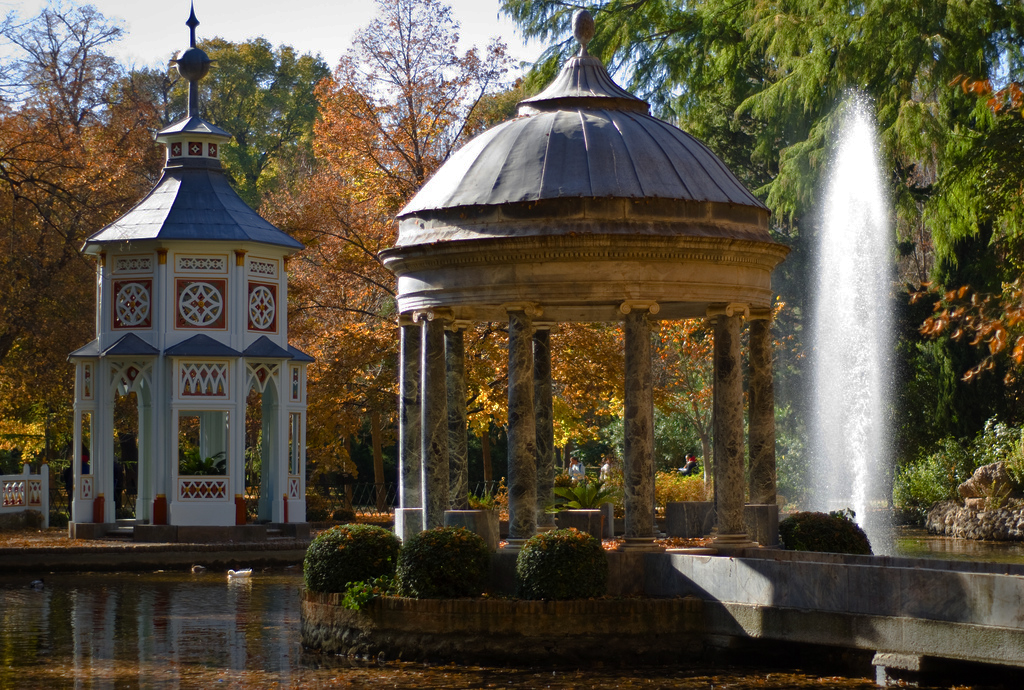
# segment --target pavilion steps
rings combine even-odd
[[[104,537],[105,539],[115,541],[134,541],[134,527],[136,523],[134,519],[118,519],[115,527],[107,531]]]

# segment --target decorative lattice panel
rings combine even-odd
[[[136,281],[114,281],[113,289],[115,296],[113,313],[114,317],[113,328],[149,328],[151,324],[151,280],[138,280]]]
[[[177,284],[177,304],[176,327],[181,328],[205,328],[224,329],[226,322],[226,285],[224,280],[195,281],[179,280]]]
[[[213,256],[176,256],[176,270],[180,273],[227,273],[228,261],[226,255],[217,255]]]
[[[2,484],[2,507],[20,507],[26,505],[26,497],[25,480],[4,480]]]
[[[258,276],[266,278],[276,278],[278,274],[278,265],[277,261],[268,259],[262,259],[253,257],[247,260],[248,268],[248,274],[254,276]]]
[[[301,486],[300,477],[296,476],[290,475],[288,479],[288,494],[289,500],[297,500],[301,498]]]
[[[93,478],[90,476],[81,476],[81,488],[80,493],[82,499],[88,500],[93,498]]]
[[[114,258],[114,273],[151,273],[153,269],[153,258],[150,256],[127,256]]]
[[[279,370],[279,365],[272,365],[263,363],[257,364],[248,364],[247,368],[249,376],[249,385],[247,389],[257,388],[261,393],[265,391],[267,384]]]
[[[250,283],[248,304],[249,314],[249,329],[256,331],[276,331],[276,285]]]
[[[228,364],[216,362],[181,362],[179,369],[179,396],[186,397],[226,398],[229,394]]]
[[[214,500],[223,500],[227,495],[227,478],[195,477],[179,477],[179,500],[187,501]]]

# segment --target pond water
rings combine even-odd
[[[497,668],[388,662],[358,662],[304,651],[299,640],[299,606],[300,568],[258,571],[249,579],[228,580],[223,571],[194,574],[187,572],[44,574],[42,589],[30,588],[31,575],[0,576],[0,688],[108,688],[311,687],[478,688],[865,688],[876,687],[869,680],[822,676],[817,673],[727,667],[587,668],[575,669]],[[1022,548],[929,538],[923,533],[903,532],[898,541],[901,555],[938,555],[952,557],[987,548],[986,560],[1024,559]]]
[[[179,572],[45,575],[41,592],[30,587],[31,576],[5,576],[0,579],[0,688],[61,688],[358,687],[381,686],[403,688],[715,688],[874,687],[867,680],[824,677],[813,674],[726,668],[664,667],[652,669],[521,669],[399,663],[362,663],[305,652],[299,641],[299,570],[257,571],[250,580],[228,580],[222,571],[197,575]]]

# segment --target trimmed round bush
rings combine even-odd
[[[347,524],[334,527],[317,535],[308,547],[304,561],[304,577],[307,590],[314,592],[343,592],[349,582],[366,581],[383,576],[394,576],[401,546],[401,542],[395,534],[378,526],[354,524]]]
[[[525,599],[561,600],[602,597],[606,592],[608,573],[607,558],[600,540],[586,533],[571,528],[537,534],[525,543],[517,558],[516,566],[517,584],[517,597]]]
[[[438,527],[418,534],[408,539],[402,548],[397,570],[398,591],[402,596],[429,599],[479,597],[487,587],[490,559],[490,552],[483,538],[463,527]]]
[[[872,554],[870,543],[865,533],[852,519],[852,515],[845,512],[834,511],[829,513],[813,512],[798,512],[782,521],[779,526],[780,540],[785,549],[800,551],[827,552],[868,555]]]

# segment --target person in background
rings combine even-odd
[[[686,462],[684,467],[680,468],[680,474],[684,476],[689,476],[695,473],[698,464],[694,455],[691,453],[686,455]]]
[[[581,461],[577,458],[573,458],[569,471],[570,478],[576,481],[582,481],[586,477],[585,469]]]

